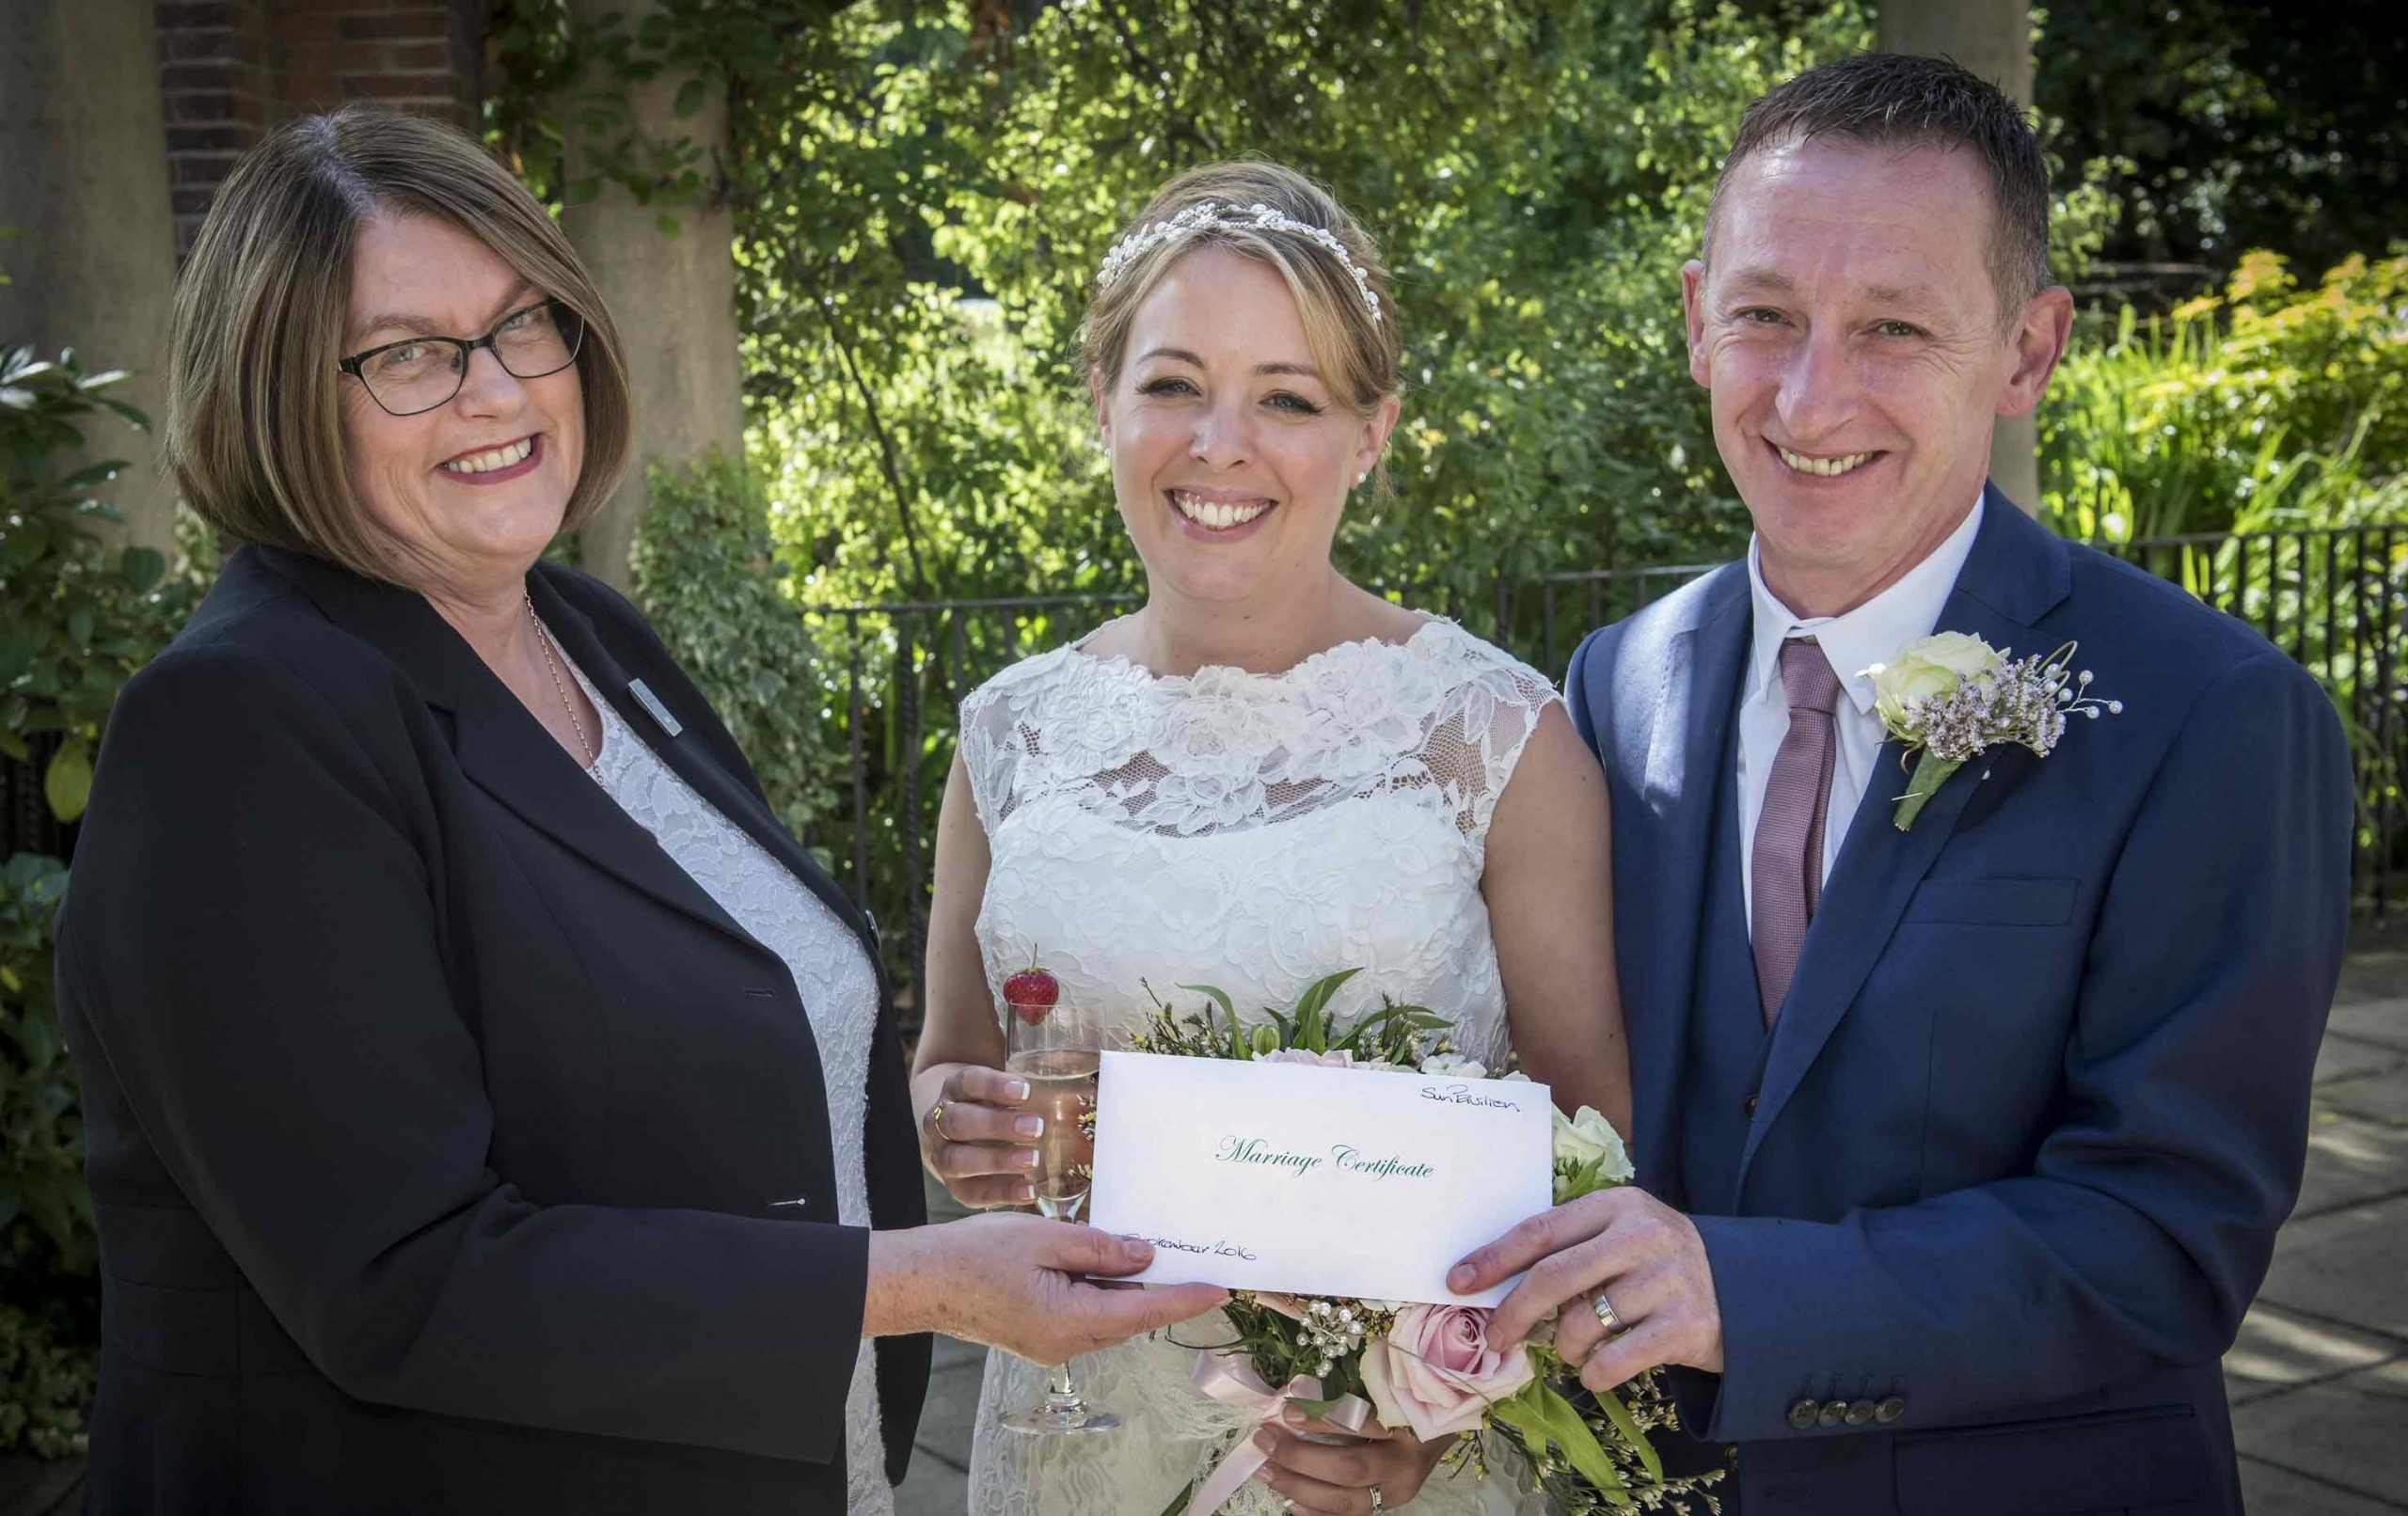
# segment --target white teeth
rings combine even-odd
[[[508,467],[525,460],[531,452],[533,441],[531,436],[510,445],[453,460],[441,466],[445,470],[464,474],[475,474]]]
[[[1877,455],[1872,451],[1861,452],[1834,458],[1819,459],[1794,452],[1775,445],[1783,461],[1793,469],[1824,477],[1834,477],[1853,470]]]
[[[1241,505],[1225,502],[1207,501],[1185,491],[1169,491],[1173,503],[1184,517],[1209,529],[1225,529],[1251,521],[1269,509],[1272,502],[1262,501]]]

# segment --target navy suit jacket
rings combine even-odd
[[[1725,1372],[1680,1377],[1689,1430],[1729,1449],[1744,1511],[2032,1516],[2099,1509],[2238,1513],[2240,1497],[2220,1369],[2302,1180],[2312,1067],[2337,975],[2349,903],[2353,783],[2341,722],[2315,681],[2251,629],[2147,574],[2049,534],[1992,488],[1977,539],[1938,624],[2028,655],[2071,641],[2122,715],[2073,722],[2052,756],[1997,750],[1956,771],[1907,833],[1894,829],[1885,776],[1905,786],[1896,745],[1887,746],[1827,885],[1770,1049],[1745,1146],[1734,1216],[1698,1216],[1725,1328]],[[1608,768],[1614,814],[1616,940],[1635,1080],[1635,1154],[1642,1185],[1679,1205],[1680,1102],[1711,829],[1752,627],[1747,569],[1734,563],[1583,641],[1566,679],[1575,723]]]

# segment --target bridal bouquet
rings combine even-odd
[[[1236,1340],[1201,1349],[1192,1373],[1197,1387],[1214,1399],[1269,1422],[1291,1403],[1339,1427],[1360,1428],[1370,1419],[1426,1442],[1467,1433],[1448,1457],[1454,1468],[1482,1461],[1484,1430],[1527,1459],[1539,1483],[1568,1516],[1665,1508],[1672,1496],[1719,1477],[1667,1478],[1646,1433],[1678,1425],[1672,1404],[1651,1373],[1603,1396],[1578,1384],[1577,1367],[1556,1353],[1545,1324],[1519,1349],[1499,1352],[1487,1346],[1488,1308],[1238,1291],[1225,1309]],[[1425,1008],[1388,1001],[1341,1030],[1326,1011],[1335,993],[1358,971],[1347,970],[1312,984],[1290,1013],[1266,1008],[1267,1020],[1244,1027],[1227,993],[1210,986],[1180,986],[1208,1003],[1185,1013],[1152,996],[1157,1010],[1133,1045],[1148,1053],[1406,1071],[1469,1079],[1490,1077],[1482,1064],[1456,1053],[1448,1043],[1449,1021]],[[1600,1113],[1584,1106],[1573,1119],[1554,1112],[1553,1197],[1556,1205],[1628,1181],[1634,1173],[1618,1136]],[[1209,1475],[1172,1502],[1163,1516],[1213,1516],[1265,1459],[1243,1431]]]

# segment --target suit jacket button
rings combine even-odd
[[[1882,1400],[1874,1411],[1876,1422],[1885,1425],[1896,1421],[1905,1413],[1906,1402],[1901,1397],[1892,1396]]]
[[[1821,1403],[1816,1424],[1821,1428],[1830,1429],[1841,1425],[1846,1415],[1847,1402],[1835,1399]]]
[[[1751,1117],[1755,1114],[1759,1105],[1759,1097],[1755,1094],[1751,1094],[1745,1098],[1743,1105],[1743,1110],[1745,1114]]]
[[[1846,1413],[1846,1423],[1853,1428],[1873,1422],[1877,1413],[1876,1403],[1868,1398],[1860,1398],[1848,1404]]]
[[[1807,1429],[1814,1425],[1819,1408],[1813,1398],[1801,1398],[1792,1405],[1787,1415],[1788,1424],[1798,1429]]]

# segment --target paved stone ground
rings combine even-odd
[[[2317,1066],[2307,1173],[2299,1207],[2280,1236],[2272,1271],[2226,1365],[2250,1516],[2373,1516],[2408,1512],[2408,920],[2359,930]],[[940,1338],[911,1473],[897,1493],[900,1516],[965,1516],[968,1451],[984,1352],[964,1343]],[[0,1459],[0,1516],[64,1516],[81,1504],[82,1474],[76,1465]],[[930,1197],[939,1215],[950,1212],[941,1194]]]
[[[2306,1176],[2298,1208],[2280,1235],[2273,1268],[2225,1366],[2251,1516],[2362,1516],[2408,1511],[2408,924],[2388,923],[2358,934],[2318,1062]]]

